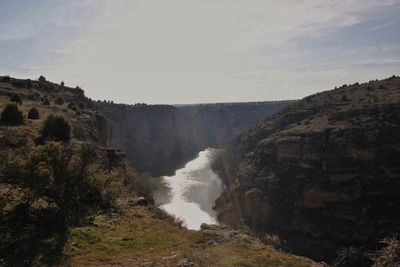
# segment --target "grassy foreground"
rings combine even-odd
[[[65,266],[275,266],[321,266],[308,259],[280,252],[257,241],[253,241],[236,239],[217,243],[210,239],[201,231],[192,231],[181,227],[170,219],[166,219],[162,213],[153,207],[136,206],[125,209],[120,213],[115,213],[111,215],[100,215],[95,218],[93,225],[79,228],[70,228],[67,244],[65,250],[66,259]]]

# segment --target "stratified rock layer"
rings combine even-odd
[[[317,259],[331,259],[339,247],[372,245],[380,238],[400,231],[400,77],[392,77],[385,80],[347,86],[310,96],[289,106],[281,112],[259,124],[240,136],[215,164],[215,168],[221,175],[228,188],[218,200],[216,206],[220,220],[232,225],[246,224],[259,233],[271,232],[276,233],[288,241],[288,246],[296,252]]]
[[[218,147],[225,144],[257,122],[277,112],[292,101],[278,101],[276,102],[232,103],[187,105],[174,106],[168,105],[123,105],[108,103],[97,103],[98,111],[108,120],[108,138],[109,146],[118,148],[125,151],[130,162],[139,172],[148,172],[154,175],[160,175],[173,174],[177,168],[182,167],[184,163],[191,159],[200,151],[208,147]]]

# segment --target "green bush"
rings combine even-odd
[[[71,127],[70,123],[66,120],[64,116],[60,115],[52,115],[48,116],[43,125],[41,132],[42,137],[46,140],[59,141],[67,141],[71,139]]]
[[[4,109],[1,115],[1,119],[0,120],[1,124],[7,125],[11,125],[15,126],[18,125],[22,125],[24,122],[24,117],[23,112],[18,109],[18,105],[14,103],[9,103]]]
[[[20,105],[22,105],[22,99],[20,95],[19,94],[15,94],[11,96],[10,99],[11,102],[14,102]]]
[[[82,103],[79,103],[78,107],[79,107],[82,111],[85,107],[84,103],[80,102]]]
[[[15,79],[9,82],[14,86],[18,88],[26,88],[27,86],[27,85],[26,81]]]
[[[29,79],[27,79],[26,82],[26,87],[29,89],[33,88],[33,84],[31,80]]]
[[[64,99],[62,97],[58,97],[55,101],[56,104],[59,105],[64,105]]]
[[[45,77],[41,75],[38,79],[39,82],[46,82],[46,78]]]
[[[36,120],[39,119],[39,112],[37,108],[33,107],[28,111],[28,113],[27,118],[32,120]]]
[[[47,98],[43,98],[42,101],[43,104],[46,105],[50,105],[50,100]]]
[[[68,104],[68,108],[74,111],[77,111],[77,108],[74,102],[69,102]]]

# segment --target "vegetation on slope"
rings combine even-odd
[[[152,205],[151,201],[139,197],[149,192],[144,180],[133,171],[120,151],[103,147],[107,142],[107,137],[104,133],[105,121],[92,106],[92,102],[84,96],[81,89],[50,83],[42,76],[39,81],[21,80],[0,76],[0,111],[9,105],[10,96],[18,94],[22,100],[18,110],[23,117],[28,113],[28,119],[22,124],[0,125],[0,266],[53,266],[57,265],[74,266],[211,266],[319,266],[311,260],[280,252],[263,244],[257,239],[229,229],[206,229],[201,232],[184,229],[175,220]],[[59,97],[70,103],[72,108],[65,107]]]
[[[240,136],[215,165],[228,188],[224,194],[217,200],[217,209],[221,220],[235,226],[246,225],[261,235],[265,233],[276,233],[287,241],[287,246],[297,253],[321,260],[331,260],[336,257],[336,251],[352,247],[368,249],[374,249],[382,238],[399,232],[400,198],[398,192],[400,185],[400,77],[393,77],[380,81],[372,81],[363,84],[345,85],[339,88],[309,96],[291,105],[279,113],[259,124]],[[367,257],[362,257],[367,265],[373,262]]]
[[[109,216],[100,215],[95,218],[92,226],[70,228],[66,252],[70,256],[69,261],[70,266],[197,266],[269,266],[273,267],[286,266],[300,267],[305,266],[321,266],[308,259],[283,253],[264,245],[256,239],[240,234],[235,237],[224,236],[224,240],[218,240],[218,234],[210,235],[206,230],[198,231],[191,231],[183,228],[169,217],[159,210],[153,207],[132,206],[123,209],[123,211]],[[222,229],[217,232],[224,233]]]

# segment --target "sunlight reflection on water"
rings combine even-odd
[[[200,229],[201,223],[213,224],[217,224],[215,211],[212,208],[217,198],[222,193],[222,187],[220,179],[212,170],[210,164],[211,155],[218,150],[209,148],[200,152],[197,158],[187,163],[183,168],[176,171],[175,175],[171,176],[164,176],[163,181],[171,190],[171,198],[170,202],[160,206],[163,209],[170,214],[183,219],[185,226],[189,229]]]

